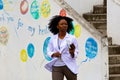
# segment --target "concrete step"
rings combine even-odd
[[[108,47],[109,55],[116,55],[120,54],[120,45],[109,45]]]
[[[120,74],[112,74],[110,75],[109,76],[109,80],[120,80]]]
[[[107,11],[106,6],[102,5],[94,5],[93,8],[93,13],[96,14],[100,14],[107,13]]]
[[[109,74],[120,74],[120,64],[115,64],[113,65],[109,65]]]
[[[109,65],[120,64],[120,55],[109,55]]]
[[[91,24],[97,29],[105,29],[106,31],[107,27],[107,23],[106,20],[102,20],[104,21],[101,20],[99,21],[90,21]]]
[[[84,13],[83,16],[87,21],[93,21],[102,20],[106,20],[107,18],[106,13],[100,14],[94,14],[91,12],[87,12],[89,13]]]

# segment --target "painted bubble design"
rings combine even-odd
[[[29,57],[32,58],[34,56],[35,48],[34,50],[34,45],[31,43],[30,43],[27,48],[27,52]]]
[[[73,28],[69,33],[72,35],[74,35],[75,29],[74,28],[74,24],[72,23],[73,24]]]
[[[47,49],[50,38],[51,37],[47,37],[44,42],[43,46],[43,50],[44,56],[46,60],[50,61],[51,59],[47,54]]]
[[[66,11],[63,9],[61,9],[60,12],[60,16],[66,16]]]
[[[74,22],[72,22],[73,26],[73,28],[70,32],[70,34],[75,35],[76,38],[80,37],[81,31],[81,26],[78,24]]]
[[[9,37],[7,28],[3,26],[1,27],[0,28],[0,44],[6,45],[8,41],[8,37]]]
[[[85,48],[86,56],[87,58],[80,63],[87,62],[89,60],[93,59],[97,56],[98,52],[98,45],[96,41],[92,38],[91,37],[87,39],[85,44]]]
[[[0,10],[4,9],[3,8],[3,4],[2,0],[0,0]]]
[[[20,7],[20,11],[22,14],[26,14],[28,11],[28,9],[29,5],[27,0],[23,0],[22,2],[21,0]]]
[[[92,59],[96,57],[98,52],[98,45],[96,41],[92,38],[88,38],[85,45],[86,57],[89,57],[87,58]]]
[[[50,14],[51,8],[50,4],[48,0],[43,0],[41,7],[41,15],[45,18],[47,18]]]
[[[21,50],[20,54],[20,58],[22,62],[26,62],[28,58],[28,57],[27,53],[25,49]]]
[[[81,32],[81,28],[79,24],[75,24],[74,29],[75,33],[74,31],[74,34],[77,38],[80,37]]]
[[[32,16],[34,19],[38,19],[40,17],[39,12],[39,6],[37,1],[35,0],[34,0],[31,5],[30,10],[30,12]]]

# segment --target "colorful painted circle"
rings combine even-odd
[[[41,15],[46,18],[50,15],[50,13],[51,9],[49,8],[51,8],[50,5],[50,4],[48,0],[43,0],[41,7]]]
[[[95,58],[98,52],[98,45],[96,41],[92,38],[88,38],[85,45],[86,57],[89,57],[87,58],[91,59]]]
[[[74,29],[75,29],[74,32],[75,30],[74,35],[78,38],[80,36],[81,32],[81,28],[79,24],[75,24]]]
[[[7,28],[3,26],[1,27],[0,28],[0,44],[6,45],[8,41],[8,37],[9,37]]]
[[[66,11],[63,9],[61,9],[60,12],[60,16],[66,16]]]
[[[15,4],[15,1],[13,0],[3,0],[4,2],[2,3],[4,3],[3,7],[4,5],[4,10],[8,12],[8,11],[13,12],[13,10],[17,7],[13,4]]]
[[[30,10],[30,12],[32,16],[34,19],[38,19],[40,17],[39,13],[39,9],[38,2],[35,0],[34,0],[31,5]]]
[[[34,50],[35,52],[34,47],[35,46],[31,43],[30,43],[27,48],[27,52],[29,57],[32,58],[34,55]]]
[[[27,54],[25,49],[24,49],[22,50],[21,50],[20,54],[20,58],[22,62],[26,62],[28,58]]]
[[[74,24],[72,23],[73,24],[73,28],[69,33],[72,35],[74,35],[74,30],[75,32],[74,28]]]
[[[3,4],[2,0],[0,0],[0,10],[4,9],[3,8]]]
[[[47,49],[50,38],[51,37],[47,37],[45,41],[44,40],[43,48],[43,52],[46,60],[50,61],[51,59],[47,54]]]
[[[22,14],[26,14],[28,11],[28,9],[29,5],[27,0],[23,0],[20,5],[20,10]]]

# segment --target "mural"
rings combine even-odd
[[[44,69],[44,65],[47,61],[51,61],[51,58],[48,56],[46,51],[47,49],[51,34],[48,29],[48,23],[50,18],[55,15],[68,16],[69,16],[65,10],[60,7],[52,0],[6,0],[0,0],[0,47],[2,47],[0,50],[0,54],[4,54],[4,50],[6,54],[8,56],[13,56],[11,57],[4,58],[4,59],[11,58],[13,59],[9,59],[8,63],[4,64],[3,67],[0,68],[3,69],[9,70],[5,72],[11,72],[14,73],[9,75],[15,76],[17,76],[18,77],[13,79],[10,77],[9,76],[10,80],[36,80],[38,80],[42,79],[46,80],[50,78],[45,76],[47,75],[51,75]],[[74,20],[73,25],[74,25],[74,29],[70,32],[70,34],[75,35],[78,41],[80,50],[80,54],[78,58],[78,63],[83,63],[83,62],[87,64],[91,60],[98,58],[98,62],[99,60],[99,55],[98,57],[99,51],[99,45],[100,47],[98,40],[97,40],[83,28],[84,26],[80,24],[78,24],[78,22]],[[12,67],[4,67],[4,65],[6,66],[10,61],[14,61],[14,64],[19,64],[15,66],[14,65],[15,69],[10,69]],[[1,76],[6,77],[6,75],[1,72],[0,73]],[[16,68],[18,70],[20,70],[18,72],[14,72]],[[31,72],[35,74],[28,74],[27,76],[27,73],[31,73]],[[0,60],[1,59],[2,59],[1,57],[6,57],[4,56],[0,56]],[[22,72],[24,72],[25,75],[24,76]],[[84,65],[85,64],[81,64],[80,66]],[[8,75],[10,74],[9,73],[5,73]],[[16,57],[12,58],[14,55]],[[7,47],[4,49],[3,48],[3,47]],[[19,75],[15,75],[18,74],[19,72]],[[23,75],[23,77],[20,76]],[[43,76],[38,76],[41,75]],[[6,79],[1,79],[4,80]],[[6,48],[6,52],[5,50]],[[1,67],[1,63],[0,65]],[[19,69],[18,67],[19,65]],[[27,65],[27,69],[26,67]]]
[[[20,53],[20,58],[22,62],[26,62],[28,58],[28,57],[27,53],[25,49],[22,49]]]
[[[0,10],[4,9],[3,8],[3,4],[2,0],[0,0]]]
[[[31,43],[29,43],[27,47],[27,49],[22,49],[20,53],[20,58],[22,62],[26,62],[28,59],[28,57],[31,58],[34,56],[35,50],[34,45]]]
[[[43,49],[43,51],[45,59],[49,61],[52,60],[47,54],[47,49],[50,38],[51,37],[47,37],[44,42]]]
[[[92,38],[91,37],[86,40],[85,48],[86,56],[86,60],[82,61],[83,62],[87,62],[85,61],[93,59],[97,56],[98,50],[98,45],[96,41]]]
[[[23,0],[22,2],[21,0],[20,7],[20,11],[22,15],[23,13],[23,15],[27,13],[29,8],[29,5],[27,0]]]
[[[29,43],[27,49],[28,56],[31,58],[34,56],[35,49],[33,44],[31,43]]]
[[[3,26],[1,27],[0,28],[0,44],[6,45],[8,41],[8,37],[9,37],[7,28]]]
[[[88,38],[85,45],[86,57],[89,57],[87,58],[91,59],[95,58],[98,52],[98,46],[96,41],[92,38]]]
[[[32,16],[34,19],[38,19],[40,16],[39,9],[39,5],[37,1],[35,0],[32,2],[30,9],[30,12]]]
[[[43,0],[40,10],[41,10],[41,15],[45,18],[47,18],[50,14],[51,9],[50,4],[48,0]]]

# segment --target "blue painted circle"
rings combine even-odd
[[[43,52],[46,60],[47,59],[49,62],[51,59],[47,54],[47,49],[50,38],[51,37],[47,37],[44,42],[43,47]]]
[[[95,58],[98,52],[98,46],[96,41],[92,38],[88,38],[85,45],[86,57],[90,58],[91,59]]]
[[[27,52],[29,57],[32,58],[34,55],[34,50],[35,52],[34,47],[35,46],[31,43],[30,43],[27,48]]]
[[[0,0],[0,10],[4,9],[3,8],[3,4],[2,0]]]

